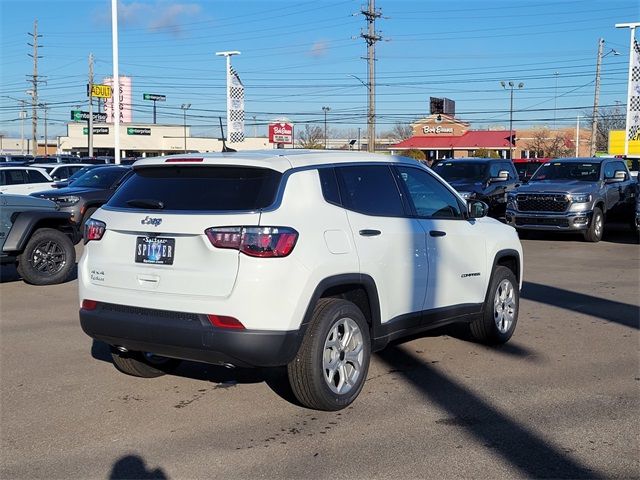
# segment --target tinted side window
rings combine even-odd
[[[397,167],[400,173],[400,177],[404,180],[409,196],[413,203],[417,216],[423,218],[450,218],[454,219],[463,218],[462,210],[456,196],[435,178],[425,171],[416,168],[406,167]]]
[[[615,172],[614,163],[612,162],[606,162],[604,166],[604,177],[605,179],[614,177],[614,170]]]
[[[36,170],[29,170],[26,172],[28,180],[26,180],[26,183],[42,183],[49,182],[49,180],[40,172]]]
[[[340,193],[344,206],[349,209],[363,214],[379,216],[395,216],[400,217],[405,216],[402,200],[390,168],[384,165],[364,165],[362,166],[348,166],[336,168],[340,186]]]
[[[322,168],[318,170],[324,199],[329,203],[341,206],[340,195],[336,175],[333,168]]]
[[[614,167],[614,171],[622,171],[626,172],[627,170],[625,163],[621,161],[614,161],[612,163]]]
[[[497,177],[499,172],[502,168],[501,164],[496,162],[492,162],[490,165],[489,174],[489,178],[493,178]]]
[[[21,170],[5,170],[6,180],[6,185],[15,185],[28,183],[28,179],[25,171]]]

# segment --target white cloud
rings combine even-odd
[[[327,55],[328,45],[326,41],[318,41],[314,43],[309,52],[309,55],[313,57],[321,57]]]
[[[167,0],[156,0],[151,2],[137,1],[128,1],[120,0],[118,3],[118,14],[119,22],[123,27],[140,28],[144,28],[153,32],[162,31],[170,33],[174,35],[180,35],[184,30],[183,24],[188,23],[201,14],[201,6],[195,3],[178,3]],[[110,23],[111,16],[105,15],[100,20]]]

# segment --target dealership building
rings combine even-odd
[[[128,123],[120,125],[120,148],[122,157],[143,157],[164,155],[187,152],[222,152],[223,144],[220,138],[191,136],[191,127],[181,125]],[[84,156],[88,155],[88,128],[86,123],[68,123],[67,128],[67,135],[58,137],[58,151]],[[107,155],[114,156],[115,125],[110,123],[93,123],[93,150],[94,156]],[[273,148],[268,142],[268,138],[245,138],[244,142],[227,144],[227,146],[239,150],[247,150]]]

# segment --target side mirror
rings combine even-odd
[[[502,170],[498,172],[498,176],[490,178],[490,183],[495,182],[500,182],[507,181],[509,177],[509,172],[505,170]]]
[[[487,216],[489,210],[489,206],[484,202],[477,200],[467,200],[467,207],[469,218],[481,218]]]
[[[627,176],[626,172],[619,170],[615,171],[615,172],[613,177],[606,178],[605,181],[607,183],[614,183],[621,182],[626,180]]]

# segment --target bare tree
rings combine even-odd
[[[383,136],[394,141],[399,142],[409,138],[413,136],[413,131],[411,125],[397,122],[390,131],[385,133]]]
[[[324,148],[324,130],[320,126],[307,124],[305,127],[304,131],[299,134],[298,139],[298,144],[301,148],[312,149],[320,149]]]
[[[596,151],[608,151],[608,141],[609,131],[614,130],[624,130],[626,126],[626,115],[624,109],[618,106],[614,107],[601,107],[598,111],[598,117],[596,143]],[[593,110],[583,112],[589,129],[591,128],[593,117]]]
[[[539,157],[561,157],[566,156],[570,153],[569,140],[563,133],[555,132],[551,132],[548,127],[543,127],[536,130],[533,134],[531,139],[527,141],[527,147],[530,151],[535,153]]]

